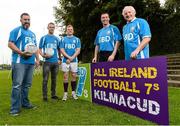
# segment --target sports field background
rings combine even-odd
[[[10,116],[9,112],[10,106],[11,82],[11,78],[8,79],[9,71],[0,71],[0,125],[4,125],[6,124],[10,125],[15,124],[37,124],[56,125],[77,124],[110,125],[154,125],[154,123],[142,119],[122,112],[113,109],[108,107],[102,106],[85,101],[81,100],[74,100],[70,98],[65,102],[61,100],[57,101],[50,99],[50,82],[49,85],[48,91],[49,97],[48,102],[42,102],[42,96],[41,87],[42,79],[41,75],[34,76],[32,87],[30,90],[30,99],[34,105],[38,106],[38,108],[34,110],[28,110],[22,109],[22,110],[19,116],[15,117]],[[170,125],[180,124],[180,88],[169,87],[169,105],[170,121]],[[57,95],[62,98],[63,93],[62,78],[62,74],[63,73],[59,72],[57,84]],[[69,87],[69,94],[71,89]]]

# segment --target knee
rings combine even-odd
[[[68,74],[66,73],[64,73],[63,78],[64,82],[68,82]]]
[[[76,73],[72,73],[72,80],[75,81],[77,76],[77,74]]]
[[[21,84],[16,84],[18,85],[13,85],[12,89],[13,87],[13,91],[15,89],[16,90],[20,90],[21,88]]]

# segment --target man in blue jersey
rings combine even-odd
[[[47,86],[49,75],[50,71],[51,73],[51,98],[54,99],[58,99],[58,97],[56,95],[56,78],[58,74],[59,67],[58,60],[60,56],[60,45],[59,47],[60,42],[59,38],[54,35],[55,25],[54,23],[50,22],[48,25],[48,34],[44,36],[40,39],[39,48],[39,52],[41,56],[45,59],[45,61],[43,65],[43,80],[42,84],[43,100],[46,101],[48,100],[47,95]]]
[[[118,51],[117,53],[120,43],[120,42],[122,38],[119,29],[115,26],[110,24],[109,21],[110,21],[109,14],[107,13],[102,13],[101,16],[101,20],[103,27],[103,28],[98,31],[95,41],[95,48],[94,57],[92,61],[94,63],[96,63],[98,60],[98,51],[99,53],[99,62],[103,62],[108,61],[118,60]]]
[[[67,37],[66,35],[62,40],[62,42],[60,46],[61,48],[61,53],[63,54],[62,65],[62,70],[64,74],[63,73],[64,83],[63,81],[64,89],[64,95],[62,100],[65,101],[67,100],[68,96],[68,75],[70,70],[71,72],[71,82],[72,92],[72,96],[74,99],[78,99],[75,92],[76,88],[76,76],[78,68],[78,61],[77,57],[80,53],[81,44],[80,39],[73,35],[74,32],[73,27],[72,25],[67,25],[66,30]]]
[[[123,8],[122,14],[127,22],[127,23],[123,28],[123,34],[124,44],[125,58],[126,60],[135,59],[140,59],[149,58],[149,43],[151,39],[151,32],[149,26],[149,25],[146,20],[140,18],[136,18],[135,16],[136,12],[133,6],[127,6]]]
[[[10,33],[9,39],[8,46],[12,51],[12,88],[11,101],[11,105],[10,114],[14,116],[20,115],[19,114],[21,107],[28,109],[36,108],[30,102],[28,98],[29,89],[31,86],[33,74],[34,66],[34,64],[39,65],[39,58],[37,48],[36,38],[34,33],[33,32],[29,30],[30,24],[30,17],[28,13],[22,13],[20,17],[20,19],[22,26],[20,26],[12,30]],[[35,59],[36,57],[36,61],[35,63]]]

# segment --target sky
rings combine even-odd
[[[55,18],[54,17],[54,12],[53,7],[57,5],[58,1],[59,0],[0,0],[0,64],[4,63],[6,64],[10,64],[11,62],[11,51],[8,47],[8,40],[10,31],[16,27],[20,26],[21,25],[20,20],[20,15],[24,12],[26,12],[30,14],[31,20],[31,25],[30,29],[36,34],[37,42],[39,42],[39,40],[43,35],[47,34],[47,24],[50,22],[54,22]],[[58,35],[58,29],[56,29],[55,34],[56,35]]]
[[[24,12],[26,12],[30,14],[31,18],[31,25],[30,29],[36,34],[37,41],[38,43],[40,39],[43,35],[47,34],[47,24],[50,22],[54,22],[55,18],[54,17],[54,12],[53,7],[57,5],[58,0],[0,0],[0,64],[4,64],[3,63],[7,64],[11,64],[11,55],[12,51],[8,48],[8,40],[10,31],[16,27],[20,26],[21,25],[20,20],[20,15]],[[58,27],[55,31],[55,35],[58,35]],[[161,3],[164,3],[164,0],[160,0]]]

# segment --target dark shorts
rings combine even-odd
[[[112,54],[112,51],[100,51],[99,56],[99,62],[104,62],[108,61],[108,57]],[[119,60],[119,52],[117,52],[115,57],[114,60],[115,62],[115,60]]]

